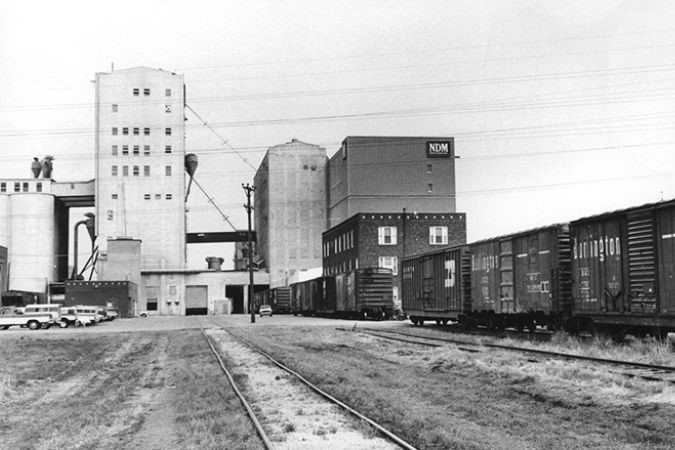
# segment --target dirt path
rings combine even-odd
[[[251,403],[268,435],[278,449],[300,450],[305,449],[311,450],[332,448],[347,449],[393,449],[398,447],[379,437],[373,436],[368,426],[361,426],[353,419],[347,416],[336,406],[331,404],[298,382],[290,375],[273,365],[267,360],[221,330],[209,330],[209,334],[217,344],[217,348],[226,359],[226,363],[237,383],[244,385],[246,399]]]

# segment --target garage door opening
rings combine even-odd
[[[226,297],[232,299],[232,314],[243,314],[247,312],[244,309],[244,285],[227,285],[226,288]]]
[[[208,315],[208,286],[186,286],[186,315]]]

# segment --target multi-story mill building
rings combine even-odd
[[[271,286],[283,286],[299,272],[320,267],[322,262],[321,241],[321,234],[326,228],[326,152],[324,148],[294,139],[290,142],[269,148],[255,175],[254,182],[256,189],[254,198],[255,220],[258,253],[263,258],[262,263],[269,273]]]

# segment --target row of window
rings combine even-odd
[[[112,135],[116,136],[120,134],[123,135],[131,135],[140,136],[141,128],[139,127],[120,127],[112,127]],[[143,135],[148,136],[151,134],[151,127],[143,127]],[[164,131],[166,136],[172,136],[172,127],[165,127]]]
[[[150,194],[144,194],[144,199],[146,200],[150,200],[152,199],[152,195]],[[155,194],[154,197],[157,201],[162,199],[162,194]],[[111,196],[112,200],[116,200],[119,198],[118,194],[114,193]],[[167,200],[171,200],[172,198],[172,194],[168,193],[169,194],[165,194],[165,199]]]
[[[328,256],[332,247],[334,254],[350,249],[354,248],[354,231],[352,230],[347,233],[345,233],[338,237],[334,238],[332,242],[325,242],[323,247],[324,256]]]
[[[324,271],[325,275],[344,273],[354,269],[358,269],[359,262],[357,257],[356,259],[347,261],[328,267]],[[378,267],[383,268],[390,269],[393,275],[398,275],[398,257],[394,256],[380,256],[378,259]]]
[[[138,145],[128,146],[130,145],[121,145],[121,155],[125,156],[130,154],[134,156],[140,156],[140,146]],[[112,156],[118,156],[120,153],[120,146],[116,145],[112,145],[111,152]],[[151,145],[143,145],[143,155],[147,156],[151,154]],[[164,152],[166,154],[172,154],[172,145],[165,145]]]
[[[30,184],[27,182],[14,182],[13,192],[29,192],[29,188]],[[8,187],[6,182],[0,182],[0,193],[6,193],[7,191]],[[38,193],[42,192],[42,182],[37,182],[35,186],[36,190]]]
[[[133,88],[132,91],[133,96],[140,96],[141,90],[141,88]],[[146,96],[150,96],[151,94],[151,89],[149,88],[143,88],[143,95]],[[170,98],[172,94],[172,90],[170,88],[166,88],[165,91],[165,96]]]
[[[448,226],[433,226],[429,228],[429,245],[448,245]],[[397,245],[397,227],[378,227],[378,245]]]
[[[114,113],[118,113],[119,111],[119,104],[112,104],[112,112]],[[170,104],[165,104],[165,113],[171,113],[172,111],[172,105]]]
[[[131,166],[123,165],[125,166],[121,166],[122,170],[121,176],[129,176],[130,174],[129,168],[131,167],[131,174],[134,176],[140,176],[140,166],[135,165]],[[119,168],[116,164],[111,167],[111,176],[119,176]],[[143,168],[143,176],[151,176],[151,166],[145,165]],[[165,176],[172,176],[172,166],[168,165],[165,168]]]

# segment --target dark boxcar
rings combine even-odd
[[[487,326],[499,328],[510,327],[534,329],[536,325],[544,325],[553,328],[561,327],[565,317],[569,316],[572,305],[569,280],[570,256],[569,226],[565,224],[558,224],[478,242],[469,245],[471,256],[471,322]]]
[[[380,319],[392,316],[394,311],[393,292],[393,276],[391,270],[380,268],[363,268],[351,271],[347,275],[347,292],[354,297],[354,302],[355,306],[354,311],[360,316]]]
[[[425,320],[434,320],[438,323],[446,323],[450,320],[458,320],[463,317],[467,301],[471,301],[468,296],[471,270],[471,264],[468,245],[434,251],[402,259],[402,298],[403,310],[414,324],[423,324]]]
[[[294,314],[311,315],[315,313],[314,303],[312,296],[312,291],[315,285],[311,282],[315,280],[308,280],[300,282],[291,285],[291,312]]]
[[[85,305],[90,306],[99,306],[104,307],[109,310],[116,310],[119,318],[126,317],[132,317],[134,313],[133,310],[137,301],[137,284],[127,281],[67,281],[65,287],[65,306]]]
[[[270,294],[271,294],[270,290],[260,291],[254,292],[254,311],[257,312],[262,305],[269,305],[273,307],[273,311],[276,312],[273,305],[270,302]]]
[[[273,308],[274,313],[286,314],[290,313],[291,309],[290,294],[290,287],[278,287],[270,290],[269,293],[269,303]]]
[[[573,256],[572,265],[572,280],[574,288],[574,329],[584,329],[605,328],[617,333],[636,332],[660,332],[675,331],[675,307],[673,279],[673,242],[675,201],[669,201],[618,211],[581,219],[571,223]]]

